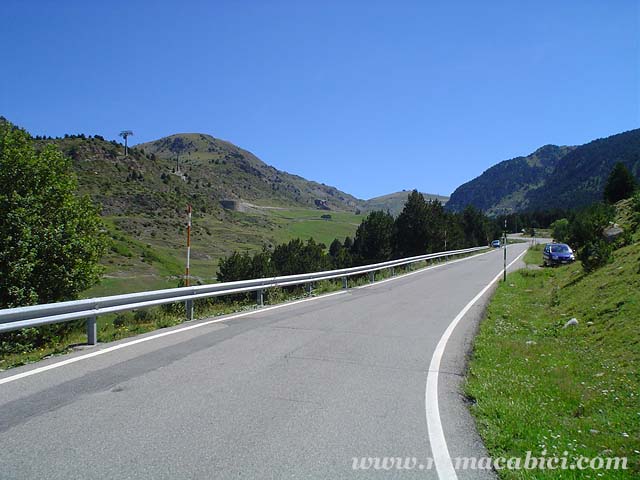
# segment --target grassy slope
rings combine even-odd
[[[477,402],[472,408],[480,432],[492,456],[524,456],[529,449],[534,454],[561,455],[567,450],[569,457],[627,456],[632,470],[605,473],[606,478],[637,478],[640,472],[640,335],[637,322],[640,317],[640,243],[616,251],[614,262],[585,277],[579,264],[554,269],[524,270],[510,275],[507,283],[500,285],[490,305],[476,341],[465,392]],[[546,472],[537,471],[502,472],[503,478],[598,478],[595,471],[578,471]],[[580,325],[563,329],[564,322],[575,316]],[[541,252],[528,253],[529,262],[539,263]]]
[[[235,250],[259,251],[264,245],[268,247],[295,238],[312,238],[328,246],[333,239],[354,235],[362,217],[350,212],[329,212],[299,208],[285,209],[266,209],[256,213],[228,212],[224,221],[196,215],[193,224],[192,251],[192,274],[204,283],[215,281],[219,259]],[[153,234],[154,230],[145,228],[143,216],[128,217],[107,217],[112,238],[112,248],[104,260],[106,267],[105,276],[100,284],[86,291],[83,296],[88,297],[161,288],[175,287],[184,270],[186,252],[183,227],[179,225],[174,229],[166,229],[160,233]],[[320,217],[324,214],[330,214],[332,218],[328,221]]]
[[[202,282],[214,282],[219,260],[236,250],[256,251],[298,237],[315,239],[328,245],[336,237],[353,236],[361,218],[355,214],[356,199],[334,188],[279,171],[265,164],[248,152],[226,142],[205,135],[189,134],[169,138],[182,140],[181,167],[184,177],[174,174],[175,154],[162,148],[163,138],[155,149],[149,144],[131,150],[125,159],[122,146],[96,138],[69,137],[50,140],[38,140],[36,144],[54,143],[69,157],[78,176],[80,190],[100,205],[113,244],[103,262],[106,268],[103,282],[82,294],[88,297],[176,286],[184,270],[186,253],[185,242],[185,207],[188,202],[194,207],[192,237],[192,273]],[[246,213],[221,209],[219,201],[224,198],[235,198],[277,208],[251,208]],[[328,211],[316,209],[313,201],[317,198],[326,199],[334,210]],[[322,220],[322,214],[331,214],[331,220]]]

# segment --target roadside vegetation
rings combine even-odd
[[[32,328],[0,335],[0,371],[72,351],[74,347],[86,344],[86,332],[82,321],[64,323],[64,329],[48,327]],[[102,343],[115,341],[160,329],[179,325],[185,321],[185,311],[184,304],[168,304],[147,309],[100,316],[97,321],[98,341]],[[257,306],[255,292],[237,295],[196,300],[194,307],[196,318],[208,318],[235,313],[256,310]],[[265,289],[264,294],[264,305],[268,306],[324,294],[342,289],[342,280],[316,281],[308,291],[306,286]],[[418,262],[409,267],[395,267],[395,275],[399,275],[433,265],[435,262]],[[371,283],[368,275],[351,276],[348,281],[350,288]],[[383,280],[392,277],[390,268],[376,272],[375,281]]]
[[[525,457],[527,450],[534,456],[566,456],[569,464],[581,457],[627,457],[629,470],[499,471],[501,478],[638,478],[640,474],[640,331],[637,326],[640,312],[640,192],[634,197],[618,202],[615,208],[597,204],[577,214],[571,221],[556,222],[553,235],[577,246],[579,262],[557,268],[541,268],[541,245],[529,251],[525,258],[530,267],[509,275],[507,281],[499,286],[490,304],[476,340],[465,389],[480,433],[490,454],[495,457]],[[625,232],[614,239],[605,240],[601,234],[615,212],[615,220]]]
[[[149,213],[100,217],[98,208],[80,188],[71,163],[49,139],[33,139],[27,132],[3,121],[0,125],[0,259],[0,309],[77,299],[84,296],[121,292],[123,278],[112,274],[120,270],[138,270],[136,275],[124,278],[129,291],[185,285],[181,263],[167,236],[168,229],[156,228],[167,221],[168,210],[160,208],[156,219]],[[228,281],[296,274],[353,266],[450,249],[487,244],[494,235],[497,226],[480,212],[470,207],[460,214],[447,213],[439,201],[425,201],[422,195],[415,191],[409,195],[405,208],[397,219],[382,211],[371,212],[357,227],[353,222],[356,213],[337,212],[309,215],[309,210],[277,208],[268,209],[282,226],[289,225],[288,231],[274,234],[274,239],[296,237],[281,243],[263,243],[261,249],[235,251],[218,262],[199,254],[196,241],[192,266],[194,270],[217,268],[217,281]],[[84,342],[84,320],[0,334],[0,368],[5,368],[59,353]],[[100,316],[98,327],[98,341],[106,342],[180,323],[185,316],[184,305],[179,304],[121,314]],[[196,313],[200,318],[255,308],[255,293],[208,300],[197,300]],[[308,293],[298,286],[265,292],[268,304],[287,301]],[[77,145],[87,148],[105,140],[80,136],[66,137],[63,141],[72,143],[72,155],[78,155]],[[143,194],[139,182],[144,182],[145,174],[130,168],[126,181],[132,183],[125,192]],[[313,231],[323,239],[332,239],[329,235],[349,232],[355,230],[354,238],[334,239],[329,246],[312,238]],[[219,236],[227,247],[236,245],[226,237],[238,223],[230,222],[226,229],[221,221]],[[230,216],[238,216],[242,225],[261,224],[261,216],[251,217],[239,212],[229,212]],[[341,288],[340,282],[322,282],[315,287],[317,293]],[[164,195],[146,199],[161,204],[174,198],[175,194],[165,190]],[[205,226],[194,231],[194,237],[200,241],[214,233]],[[213,277],[192,277],[191,284],[212,283]],[[116,144],[109,144],[112,151],[111,163],[118,158]],[[105,282],[99,285],[103,264],[108,267]],[[144,154],[132,149],[132,161],[141,160]],[[127,235],[121,233],[123,222],[134,229]],[[143,232],[156,237],[156,243],[147,242]],[[346,228],[334,228],[334,218]],[[364,277],[355,279],[355,283],[365,281]]]
[[[459,214],[447,212],[438,200],[425,200],[422,194],[414,190],[409,195],[403,210],[396,219],[389,212],[375,211],[368,214],[357,228],[354,238],[334,239],[329,248],[310,239],[304,242],[298,238],[276,246],[273,250],[265,249],[258,253],[236,252],[220,262],[218,280],[224,282],[254,278],[297,274],[330,269],[336,269],[381,262],[396,258],[402,258],[440,251],[458,249],[489,244],[491,239],[500,237],[500,229],[497,224],[473,207],[469,207]]]

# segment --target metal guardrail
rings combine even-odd
[[[348,288],[348,277],[369,273],[371,282],[375,281],[375,272],[384,269],[394,268],[422,261],[444,258],[476,252],[488,247],[475,247],[466,249],[435,253],[350,268],[285,276],[168,289],[78,300],[22,307],[0,310],[0,333],[87,318],[87,329],[88,343],[94,346],[97,342],[97,334],[96,317],[100,315],[170,303],[186,302],[187,320],[193,320],[193,301],[197,299],[256,291],[258,305],[263,306],[263,293],[265,289],[305,284],[311,286],[313,282],[339,278],[343,278],[343,288]]]

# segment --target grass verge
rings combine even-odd
[[[581,457],[627,457],[629,470],[583,470],[500,470],[500,477],[505,479],[588,478],[640,478],[640,468],[640,298],[639,243],[617,250],[612,263],[588,275],[584,274],[579,263],[562,267],[519,271],[509,275],[508,281],[498,287],[476,339],[465,388],[478,429],[492,457],[525,457],[528,450],[534,456],[567,456],[569,464]],[[524,260],[531,264],[540,264],[540,248],[528,253]],[[575,326],[562,328],[571,317],[580,322]]]

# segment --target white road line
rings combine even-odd
[[[448,341],[456,326],[470,309],[491,287],[504,274],[501,270],[458,314],[452,321],[441,337],[432,356],[428,372],[425,391],[425,410],[428,432],[428,436],[437,473],[440,480],[457,480],[458,478],[452,462],[444,434],[439,411],[438,396],[438,384],[440,364]],[[509,268],[525,254],[527,250],[525,250],[510,263],[507,268]]]
[[[40,367],[0,379],[0,385],[6,384],[17,380],[81,361],[128,347],[167,336],[221,322],[227,321],[273,310],[315,300],[326,298],[338,295],[344,294],[349,290],[342,290],[340,291],[272,306],[210,320],[148,336],[102,349],[83,355],[78,356]],[[357,288],[362,288],[401,278],[435,268],[484,255],[485,254],[479,254],[448,262],[419,270],[364,286]]]

